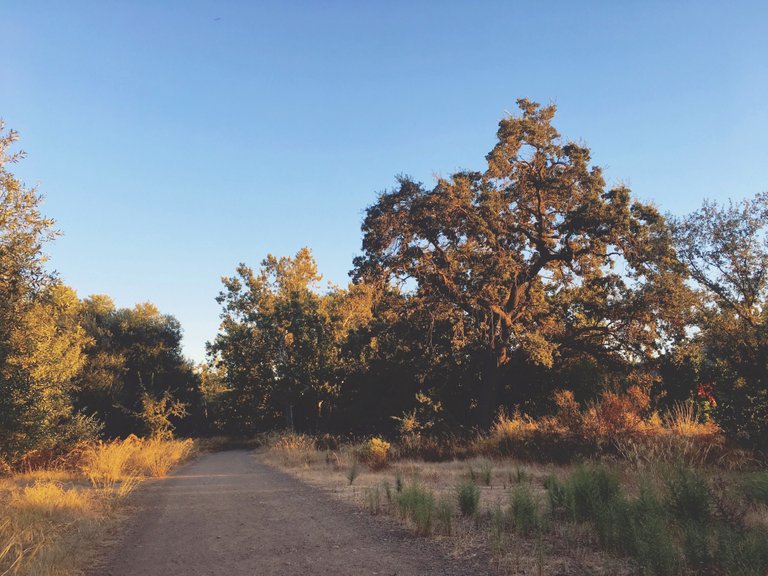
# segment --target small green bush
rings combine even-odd
[[[567,505],[567,495],[566,488],[552,473],[544,479],[544,486],[547,491],[550,503],[552,513],[557,514],[565,510]]]
[[[416,484],[409,485],[411,486],[404,487],[398,499],[398,504],[401,516],[411,521],[415,526],[417,536],[418,535],[426,536],[432,534],[433,519],[435,512],[435,501],[434,494],[430,491]]]
[[[668,482],[669,494],[668,504],[673,517],[679,521],[692,520],[698,522],[705,522],[710,519],[712,508],[712,500],[709,488],[705,480],[696,474],[693,470],[681,468],[673,473]]]
[[[617,539],[613,543],[613,549],[621,553],[634,556],[639,565],[647,572],[661,576],[676,574],[679,570],[680,562],[679,554],[674,544],[671,530],[666,518],[666,511],[656,492],[650,486],[644,486],[636,500],[627,502],[623,509],[614,508],[625,516],[619,517]]]
[[[463,516],[472,516],[478,511],[480,496],[480,491],[474,481],[470,480],[465,480],[460,483],[457,488],[457,497],[459,508]]]
[[[748,475],[744,480],[742,486],[745,496],[751,501],[763,504],[768,506],[768,472],[759,472]]]
[[[500,505],[496,505],[491,514],[490,525],[490,537],[492,549],[496,555],[500,555],[506,550],[508,539],[508,534],[511,530],[511,520],[507,511],[503,510]]]
[[[619,497],[619,479],[617,474],[603,465],[598,466],[579,466],[570,478],[566,487],[566,506],[573,517],[577,520],[592,520],[600,518],[608,507]]]
[[[768,529],[763,527],[742,531],[726,526],[720,526],[717,537],[717,549],[718,563],[726,574],[730,576],[764,576],[768,571]]]
[[[512,523],[516,531],[524,535],[529,535],[534,532],[539,530],[541,526],[541,518],[539,512],[537,503],[533,497],[530,490],[527,486],[519,486],[512,493],[510,510],[512,518]]]
[[[698,572],[703,570],[712,565],[715,559],[710,537],[710,530],[708,525],[692,520],[684,523],[682,527],[682,536],[683,550],[688,566]]]

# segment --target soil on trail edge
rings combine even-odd
[[[124,532],[104,561],[89,572],[93,576],[294,576],[348,576],[369,575],[392,576],[483,576],[488,574],[486,561],[480,557],[468,562],[447,558],[433,541],[418,537],[386,518],[375,518],[256,460],[250,452],[240,450],[207,454],[164,479],[145,482],[138,495],[139,513],[124,526]]]

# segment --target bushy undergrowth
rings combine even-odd
[[[414,526],[417,535],[425,536],[432,534],[436,508],[435,496],[432,492],[416,483],[404,487],[397,500],[399,510],[402,517],[410,521]]]
[[[457,498],[459,509],[462,515],[467,516],[473,516],[477,511],[479,506],[480,496],[480,490],[474,481],[470,478],[461,482],[457,487]]]
[[[747,475],[743,482],[743,490],[748,499],[754,502],[768,506],[768,472],[758,472]]]
[[[639,574],[663,576],[745,574],[764,576],[768,568],[766,535],[768,472],[745,473],[713,465],[700,466],[707,458],[675,458],[670,451],[660,458],[622,460],[620,451],[590,463],[565,467],[552,467],[548,477],[540,465],[521,465],[520,461],[504,462],[493,451],[471,462],[445,464],[450,482],[442,481],[439,465],[427,464],[428,474],[424,474],[417,462],[397,465],[390,479],[373,487],[363,485],[364,504],[373,515],[383,511],[400,514],[419,535],[449,535],[470,527],[489,526],[492,548],[501,554],[520,549],[520,539],[529,540],[522,548],[533,549],[541,556],[543,548],[553,547],[552,534],[565,541],[573,537],[579,547],[588,539],[590,548],[604,550],[635,565]],[[334,451],[325,453],[327,465],[335,462],[327,456],[330,452],[340,464],[334,471],[343,470],[353,481],[357,470],[354,458],[368,450],[369,443],[337,444]],[[668,416],[658,437],[665,438],[698,430],[688,411]],[[541,422],[519,416],[499,421],[506,432],[541,430]],[[305,451],[310,441],[304,437],[282,441],[280,451]],[[388,464],[403,455],[397,444],[387,448]],[[507,497],[494,506],[487,499],[493,499],[502,484]],[[312,461],[320,460],[315,453],[307,457]],[[466,518],[455,524],[456,514]],[[635,421],[637,430],[647,425]],[[643,434],[653,434],[647,426]]]
[[[373,438],[363,444],[362,448],[358,450],[356,456],[358,460],[366,464],[374,471],[383,469],[387,467],[389,463],[391,443],[379,438]]]
[[[684,574],[747,574],[763,576],[768,568],[768,541],[765,527],[736,526],[715,514],[711,490],[706,480],[692,469],[679,468],[672,471],[664,483],[654,485],[650,476],[633,497],[622,490],[617,472],[605,466],[590,465],[577,468],[566,480],[560,482],[552,475],[545,482],[554,516],[589,524],[603,548],[631,557],[644,573],[662,576]]]
[[[591,457],[601,454],[617,455],[632,461],[659,462],[685,462],[692,465],[699,465],[723,457],[724,437],[717,426],[700,415],[692,403],[679,404],[662,416],[649,411],[649,398],[637,388],[631,388],[626,394],[604,392],[599,400],[582,405],[576,402],[572,393],[563,390],[554,396],[558,409],[555,415],[534,419],[518,413],[512,415],[500,414],[490,432],[475,441],[470,451],[491,456],[511,456],[524,459],[568,462],[577,457]]]
[[[292,467],[309,466],[317,455],[317,446],[314,438],[305,434],[286,433],[277,435],[276,437],[267,439],[265,443],[269,446],[272,451],[280,455],[283,466]]]

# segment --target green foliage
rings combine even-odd
[[[559,481],[553,474],[549,474],[544,480],[544,486],[547,490],[551,510],[555,515],[565,511],[568,504],[566,486]]]
[[[705,480],[691,469],[680,468],[673,473],[668,482],[669,494],[668,504],[675,518],[683,521],[690,520],[701,523],[709,520],[712,510],[712,502],[710,490]]]
[[[717,552],[718,562],[729,576],[762,576],[768,572],[768,531],[765,527],[755,528],[744,531],[721,525],[717,533]]]
[[[162,314],[157,307],[149,303],[139,304],[132,308],[117,309],[109,296],[95,295],[84,300],[80,314],[80,322],[90,340],[85,349],[85,362],[75,381],[74,399],[76,407],[84,413],[96,415],[105,425],[105,434],[110,437],[122,437],[132,434],[169,436],[174,429],[184,433],[203,432],[202,398],[200,391],[200,379],[182,353],[181,344],[182,333],[180,324],[174,317]]]
[[[462,481],[458,486],[456,490],[459,509],[462,515],[467,516],[472,516],[477,513],[480,499],[480,490],[476,484],[472,479]]]
[[[432,534],[433,522],[435,515],[435,498],[432,492],[415,483],[405,487],[398,497],[398,506],[402,517],[408,519],[414,524],[417,535],[421,535],[426,536]]]
[[[187,415],[186,404],[174,399],[167,390],[160,398],[153,398],[150,394],[145,392],[142,398],[142,418],[148,430],[150,437],[158,439],[167,440],[172,439],[174,427],[171,418],[182,418]]]
[[[768,506],[768,472],[756,472],[746,476],[743,481],[742,487],[745,494],[749,500]]]
[[[515,482],[513,483],[519,484],[530,480],[530,477],[528,473],[523,467],[517,466],[515,469],[514,473],[510,473],[510,481]]]
[[[479,419],[488,425],[497,407],[501,375],[516,353],[521,361],[550,368],[563,338],[588,349],[606,353],[610,341],[613,360],[621,364],[621,347],[632,353],[656,348],[666,312],[673,292],[683,287],[665,221],[653,207],[632,201],[627,187],[607,188],[600,169],[590,165],[590,149],[573,142],[563,142],[552,124],[556,107],[519,99],[520,116],[501,120],[495,146],[487,156],[487,169],[482,172],[460,172],[440,179],[431,190],[407,177],[399,177],[396,188],[379,196],[378,201],[367,209],[363,227],[363,255],[355,259],[355,279],[375,284],[416,280],[417,296],[434,314],[458,313],[462,332],[473,337],[459,345],[477,354],[482,380],[477,394]],[[617,262],[619,253],[631,279],[603,273]],[[647,314],[652,298],[656,315]],[[599,324],[607,330],[586,329]],[[616,294],[627,294],[627,299],[615,299]]]
[[[527,536],[539,530],[542,524],[542,519],[539,512],[537,503],[533,496],[529,487],[524,484],[515,488],[512,493],[510,509],[512,521],[515,530],[522,534]]]
[[[591,524],[603,546],[615,552],[632,556],[649,574],[664,575],[676,574],[681,562],[673,540],[664,506],[650,487],[644,487],[636,499],[629,499],[621,493],[617,474],[604,466],[581,466],[562,484],[552,475],[545,480],[553,512],[563,511],[573,519]]]
[[[46,257],[42,250],[45,243],[56,236],[52,220],[44,217],[40,212],[41,199],[34,189],[29,189],[9,171],[9,167],[23,157],[23,153],[11,153],[10,148],[18,137],[16,132],[6,130],[0,121],[0,460],[14,463],[30,451],[56,451],[65,438],[71,439],[72,433],[89,428],[80,426],[85,421],[73,412],[70,393],[73,378],[83,363],[82,349],[87,338],[76,321],[80,304],[74,291],[62,285],[45,269]]]
[[[358,307],[350,292],[337,291],[322,297],[317,293],[317,284],[321,278],[309,248],[302,248],[294,258],[268,256],[262,263],[258,273],[241,263],[233,277],[223,279],[224,288],[216,300],[223,308],[220,334],[207,346],[211,360],[221,371],[229,392],[226,421],[231,433],[250,434],[263,426],[273,427],[282,421],[287,428],[316,428],[324,407],[334,399],[335,385],[331,377],[339,359],[338,343],[365,313],[364,301]]]
[[[707,202],[698,210],[675,222],[675,234],[678,252],[690,275],[702,292],[693,302],[695,314],[691,321],[698,329],[688,348],[694,348],[693,361],[692,385],[697,387],[699,396],[708,401],[719,424],[733,437],[750,446],[761,447],[768,445],[768,389],[766,385],[766,359],[768,355],[768,309],[766,303],[768,293],[768,193],[760,193],[753,198],[726,205]]]
[[[569,513],[577,520],[583,520],[599,518],[603,517],[607,507],[617,500],[619,493],[619,480],[618,475],[607,467],[602,465],[583,465],[578,467],[569,479],[566,490],[568,495],[566,502]]]
[[[632,557],[643,573],[664,576],[692,573],[705,575],[713,573],[763,575],[768,565],[768,542],[765,527],[755,528],[742,525],[735,527],[730,520],[720,518],[713,513],[712,494],[705,480],[693,470],[681,468],[673,471],[666,484],[666,494],[662,495],[650,484],[643,484],[636,497],[629,497],[621,491],[616,473],[603,466],[581,466],[562,483],[550,474],[545,481],[553,512],[589,524],[594,529],[602,546],[613,552]],[[497,529],[515,525],[514,505],[505,517],[500,516],[495,520]],[[528,500],[523,495],[519,509],[527,511]]]

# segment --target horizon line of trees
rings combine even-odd
[[[554,412],[554,394],[563,389],[585,404],[605,392],[645,394],[650,410],[666,408],[676,401],[693,400],[736,441],[756,448],[768,443],[768,340],[765,302],[768,295],[768,194],[722,205],[708,201],[686,217],[665,216],[655,206],[637,201],[626,186],[608,187],[586,146],[562,139],[552,124],[556,108],[522,99],[519,115],[502,119],[484,171],[461,171],[428,187],[403,175],[367,209],[362,226],[362,253],[354,259],[350,285],[320,290],[321,278],[309,247],[290,257],[267,256],[256,270],[244,264],[222,280],[220,330],[207,345],[208,363],[196,367],[181,354],[181,325],[149,303],[119,310],[106,295],[81,299],[45,267],[44,244],[57,236],[53,221],[40,214],[38,192],[25,187],[8,169],[23,156],[9,151],[18,134],[0,128],[0,463],[14,464],[34,453],[54,453],[82,439],[145,434],[156,436],[214,434],[248,435],[279,427],[311,432],[394,435],[399,430],[434,433],[487,429],[500,409],[538,416]]]
[[[556,391],[569,391],[583,405],[607,391],[648,397],[648,411],[670,408],[677,401],[692,400],[734,440],[753,447],[768,446],[768,344],[766,298],[768,294],[768,193],[723,205],[708,201],[686,217],[665,216],[655,206],[637,201],[625,185],[608,187],[586,146],[562,139],[552,124],[556,108],[521,99],[519,115],[502,119],[484,171],[464,171],[437,180],[431,189],[403,175],[367,209],[362,226],[362,254],[354,259],[350,286],[320,291],[318,270],[308,247],[291,257],[267,257],[256,271],[243,263],[224,282],[217,300],[222,307],[220,331],[208,345],[210,376],[216,380],[219,394],[209,398],[216,426],[233,433],[247,433],[282,426],[302,431],[394,434],[403,429],[436,432],[487,429],[501,408],[534,416],[554,413]]]
[[[82,300],[47,267],[43,245],[58,236],[52,220],[40,214],[41,197],[8,171],[24,154],[9,151],[19,136],[0,122],[0,471],[27,458],[51,456],[67,450],[82,440],[133,435],[169,436],[176,426],[180,433],[192,434],[203,428],[200,376],[181,352],[182,331],[178,321],[147,302],[131,308],[116,308],[109,296],[95,295]]]

